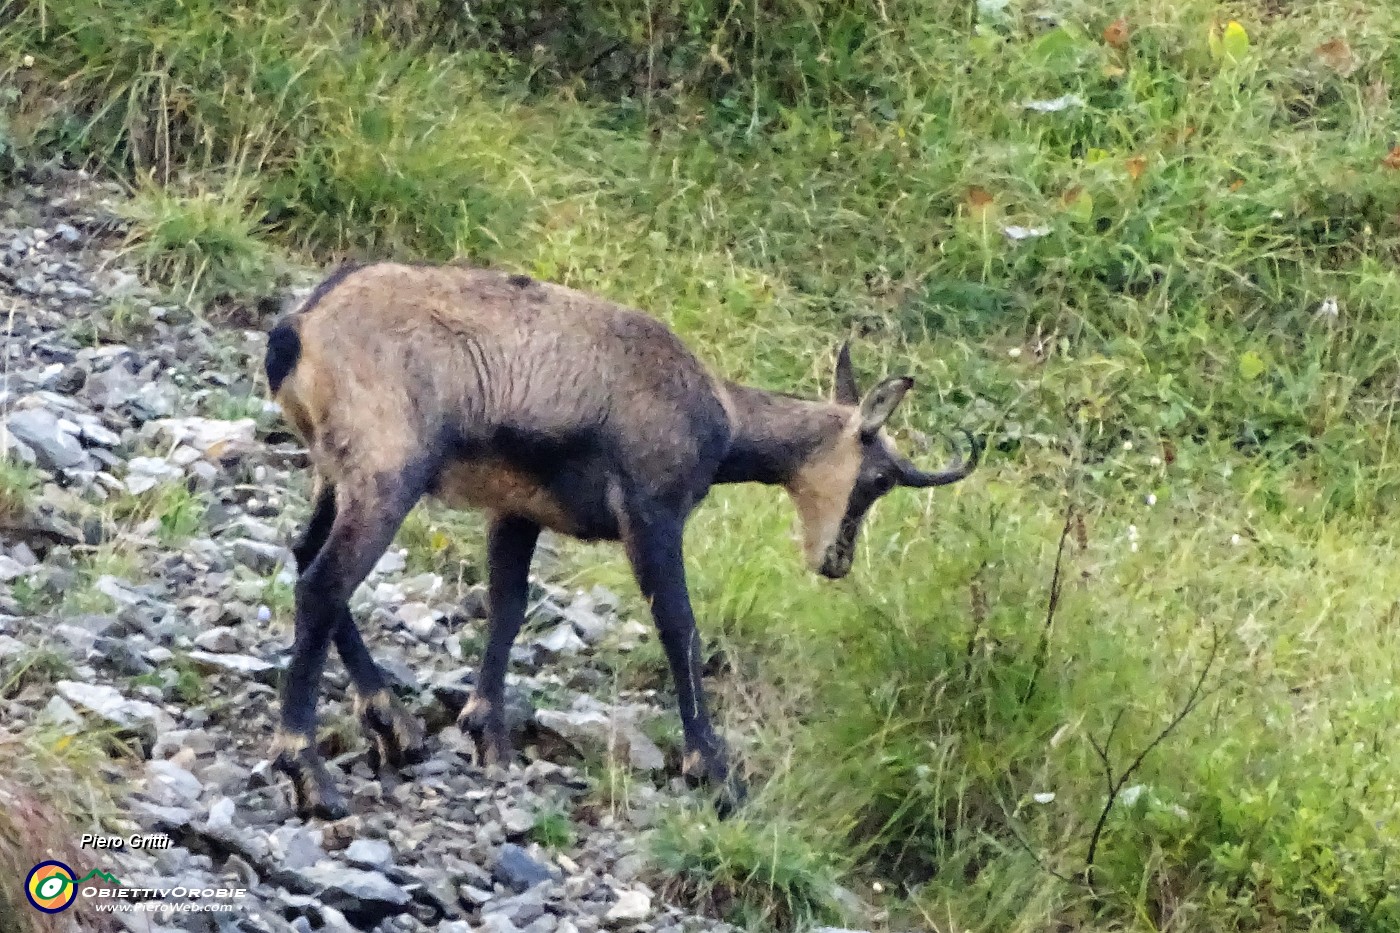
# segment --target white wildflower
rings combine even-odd
[[[1124,805],[1130,807],[1134,805],[1145,791],[1146,789],[1145,785],[1134,785],[1123,789],[1119,797],[1120,802]]]

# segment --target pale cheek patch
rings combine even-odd
[[[787,488],[797,509],[801,530],[802,545],[807,562],[813,569],[820,566],[829,547],[835,542],[861,463],[859,442],[853,432],[814,456],[797,474]]]

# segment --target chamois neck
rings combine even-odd
[[[816,450],[836,437],[849,417],[849,410],[831,403],[804,399],[733,383],[726,383],[733,419],[733,432],[727,453],[716,475],[715,483],[754,482],[779,485],[787,483]]]

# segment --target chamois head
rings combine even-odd
[[[838,434],[820,447],[801,468],[789,486],[800,516],[804,553],[810,569],[828,578],[840,579],[850,571],[860,526],[876,501],[898,486],[925,488],[953,483],[968,476],[979,463],[981,446],[971,434],[967,434],[972,449],[968,460],[958,459],[940,471],[924,471],[900,454],[883,427],[915,382],[907,375],[885,378],[862,397],[853,372],[848,344],[842,344],[837,355],[833,403],[848,411]]]

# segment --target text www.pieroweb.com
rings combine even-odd
[[[98,912],[119,913],[158,913],[164,916],[179,914],[229,912],[237,909],[237,901],[246,895],[246,889],[211,888],[207,889],[177,887],[172,889],[117,889],[89,888],[82,891],[85,902]],[[174,900],[163,900],[168,897]]]

